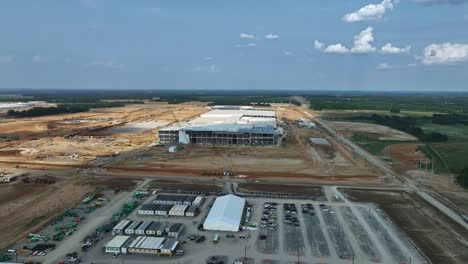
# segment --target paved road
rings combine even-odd
[[[324,123],[321,119],[309,112],[310,104],[306,99],[302,97],[294,97],[297,101],[301,102],[303,109],[303,113],[313,120],[315,122],[321,126],[330,134],[345,145],[349,146],[354,152],[362,157],[386,174],[386,176],[394,179],[398,179],[408,189],[416,193],[427,202],[431,204],[447,215],[449,217],[456,222],[467,229],[468,229],[468,223],[464,222],[463,218],[459,214],[435,199],[435,198],[431,196],[421,188],[412,183],[405,178],[393,172],[390,168],[386,166],[385,162],[366,151],[362,148],[350,140],[341,135]]]
[[[66,254],[74,251],[79,252],[83,239],[97,228],[110,220],[109,215],[112,215],[118,212],[122,207],[132,196],[134,191],[139,189],[146,185],[151,179],[145,179],[142,183],[137,186],[133,192],[122,192],[112,199],[110,203],[100,209],[95,211],[88,216],[86,221],[78,227],[77,231],[63,241],[56,249],[52,251],[45,257],[44,262],[46,264],[58,263]]]

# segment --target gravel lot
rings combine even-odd
[[[341,225],[338,221],[336,214],[336,208],[331,206],[325,205],[320,207],[320,212],[322,215],[326,225],[327,230],[336,252],[338,256],[343,259],[352,259],[355,254],[352,249],[348,239]]]

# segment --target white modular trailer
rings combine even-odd
[[[136,230],[137,230],[137,229],[142,223],[142,221],[136,221],[134,222],[133,222],[126,228],[124,233],[127,235],[134,235]]]
[[[192,203],[192,205],[196,206],[200,206],[203,205],[203,204],[205,200],[205,198],[201,196],[197,196]]]
[[[219,197],[215,201],[203,225],[205,230],[228,231],[235,232],[239,231],[240,225],[242,218],[244,210],[245,204],[245,199],[231,194]]]
[[[185,213],[188,207],[188,205],[174,205],[169,212],[169,215],[174,216],[185,216]]]
[[[106,244],[105,248],[105,252],[108,253],[126,253],[126,250],[122,250],[127,242],[129,242],[130,238],[130,236],[125,236],[119,235],[117,236],[116,236],[110,241]]]
[[[151,225],[152,221],[144,221],[135,231],[135,235],[144,236],[145,236],[146,232],[145,234],[147,228]]]
[[[123,234],[125,230],[133,221],[129,220],[122,220],[115,226],[114,227],[112,231],[112,235],[119,235]]]
[[[128,247],[128,252],[131,253],[151,254],[156,255],[160,253],[160,249],[165,239],[166,238],[156,237],[148,237],[138,236]]]

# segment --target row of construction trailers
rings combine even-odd
[[[129,236],[118,235],[111,240],[105,247],[105,252],[108,253],[136,254],[162,255],[171,256],[175,253],[179,246],[179,242],[174,238],[156,237],[152,237],[138,236],[133,238]]]
[[[204,197],[200,196],[191,195],[175,194],[158,194],[155,199],[154,198],[153,204],[157,204],[178,205],[198,206],[202,205],[205,199]]]
[[[177,238],[180,236],[184,229],[184,224],[180,223],[169,224],[168,222],[142,221],[122,220],[113,228],[112,233],[114,235],[122,235],[153,236],[166,236]]]
[[[169,216],[185,216],[192,217],[197,216],[200,210],[198,206],[192,205],[191,206],[187,205],[179,204],[175,205],[165,204],[143,204],[138,211],[138,214],[142,215],[146,215]]]

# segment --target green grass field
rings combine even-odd
[[[370,153],[374,155],[380,155],[385,147],[392,144],[401,143],[400,141],[385,141],[368,137],[369,136],[361,135],[354,135],[350,137],[350,139],[365,149]]]
[[[403,111],[398,114],[390,113],[389,111],[379,110],[323,110],[321,111],[313,111],[317,114],[323,119],[343,121],[350,121],[351,118],[355,122],[363,122],[367,123],[370,121],[366,119],[359,120],[361,119],[353,119],[354,117],[371,116],[372,114],[385,115],[396,115],[400,116],[419,117],[425,117],[425,116],[429,117],[433,115],[433,112],[411,111]]]
[[[425,131],[432,132],[439,132],[448,135],[450,141],[442,143],[430,143],[426,149],[422,149],[429,157],[434,159],[436,168],[440,171],[449,171],[453,173],[460,173],[463,168],[468,166],[468,126],[464,125],[440,125],[429,124],[421,126]]]

